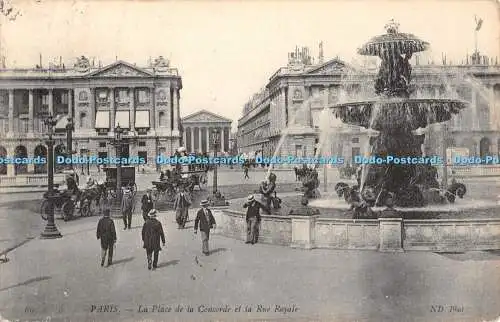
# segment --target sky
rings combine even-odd
[[[313,56],[318,57],[318,42],[323,42],[325,60],[337,57],[347,62],[360,62],[361,56],[356,56],[356,49],[373,36],[385,33],[384,25],[392,18],[400,23],[400,31],[412,33],[432,44],[428,56],[440,61],[443,52],[449,61],[460,63],[474,48],[475,15],[485,20],[478,34],[478,45],[481,52],[492,57],[500,56],[500,0],[427,1],[423,0],[380,1],[376,0],[322,1],[303,0],[299,1],[282,0],[210,1],[101,0],[97,1],[71,0],[10,0],[11,4],[22,12],[14,22],[1,17],[1,53],[6,56],[7,67],[33,67],[38,63],[40,53],[46,67],[50,61],[58,61],[61,55],[66,66],[72,66],[77,56],[93,57],[104,65],[112,63],[117,59],[146,66],[149,58],[161,55],[170,59],[172,67],[178,68],[183,80],[181,95],[181,117],[205,109],[231,119],[235,130],[244,105],[252,95],[265,85],[274,72],[287,65],[287,55],[297,46],[309,46]]]

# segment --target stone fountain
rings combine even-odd
[[[427,50],[430,45],[411,34],[398,32],[398,23],[392,21],[386,25],[387,33],[373,38],[357,51],[360,55],[378,56],[382,61],[375,83],[375,93],[379,97],[374,100],[344,103],[331,106],[336,117],[345,123],[377,131],[379,135],[370,137],[371,156],[362,167],[361,177],[357,186],[352,187],[340,182],[336,188],[354,208],[363,209],[373,206],[388,206],[389,201],[397,207],[422,207],[429,204],[453,202],[456,196],[463,197],[466,190],[464,184],[456,183],[446,190],[441,189],[437,180],[437,170],[421,152],[425,134],[415,133],[418,128],[423,129],[432,124],[449,121],[453,114],[458,114],[468,103],[460,100],[443,98],[414,98],[410,96],[414,90],[411,83],[411,75],[412,69],[409,61],[413,53]],[[413,159],[411,164],[396,163],[392,159]]]

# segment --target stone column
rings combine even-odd
[[[282,90],[282,94],[281,95],[282,99],[282,103],[280,107],[281,115],[280,119],[281,121],[281,127],[282,129],[286,128],[287,124],[287,109],[288,105],[287,98],[286,92],[287,94],[287,89],[288,88],[284,87],[280,90]]]
[[[130,103],[129,102],[130,109],[129,107],[130,119],[130,131],[133,132],[135,131],[135,89],[136,88],[132,87],[130,88],[129,89],[129,97]]]
[[[198,148],[201,153],[203,149],[202,142],[202,127],[198,127],[198,131],[199,141]]]
[[[28,124],[28,133],[32,134],[34,131],[34,104],[33,89],[29,89],[29,93]],[[54,116],[53,111],[53,100],[52,89],[49,89],[49,113]]]
[[[174,137],[179,130],[178,118],[179,119],[178,114],[179,116],[179,96],[178,89],[176,88],[174,88],[173,93],[173,98],[172,96],[173,104],[173,116],[172,114],[173,120],[173,133]]]
[[[149,88],[149,92],[151,105],[150,112],[150,127],[154,132],[159,127],[158,120],[156,108],[156,103],[155,90],[154,86],[150,87]]]
[[[73,117],[73,95],[72,89],[68,89],[68,93],[67,91],[68,97],[68,115],[69,117]]]
[[[499,124],[500,122],[499,113],[497,110],[496,102],[495,100],[494,85],[490,85],[488,88],[489,100],[488,104],[489,108],[490,116],[490,130],[495,131],[499,130]],[[496,141],[495,144],[496,146]]]
[[[222,128],[218,128],[220,132],[220,152],[225,152],[224,146],[225,140],[225,127],[220,127]]]
[[[114,87],[110,87],[108,93],[109,93],[108,98],[109,96],[111,100],[110,103],[110,133],[113,132],[114,132],[115,126],[115,112],[116,114],[115,106],[115,102]]]
[[[379,218],[379,232],[380,240],[379,251],[384,252],[403,252],[402,235],[402,218]]]
[[[196,128],[192,127],[190,129],[191,138],[190,136],[191,146],[191,152],[196,152],[195,146],[194,144],[195,142],[194,137],[195,133],[194,129]]]
[[[210,138],[210,132],[211,128],[207,127],[205,133],[206,131],[206,144],[207,152],[209,153],[211,149]]]
[[[91,111],[90,120],[90,131],[95,131],[96,111],[96,88],[90,88],[90,113]],[[77,115],[78,119],[80,119],[80,116],[78,112]]]
[[[54,114],[53,103],[53,90],[54,89],[50,88],[48,90],[48,104],[49,114],[55,116]],[[32,101],[33,90],[30,90],[30,100]]]
[[[12,137],[14,134],[14,89],[9,89],[9,104],[8,108],[9,108],[8,112],[9,124],[9,137]]]
[[[184,129],[183,133],[182,134],[183,142],[182,142],[183,144],[181,145],[187,149],[187,137],[186,132],[187,134],[187,129]]]

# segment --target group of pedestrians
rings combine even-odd
[[[158,268],[158,263],[159,253],[166,244],[166,241],[163,226],[157,218],[157,211],[154,207],[154,201],[149,188],[141,200],[142,205],[141,209],[144,222],[141,233],[143,246],[146,252],[147,262],[147,266],[149,270]],[[110,209],[106,208],[103,212],[103,216],[98,222],[96,235],[101,245],[101,266],[104,266],[107,258],[107,266],[112,265],[113,259],[113,255],[117,240],[117,236],[114,222],[110,217]],[[209,246],[210,230],[216,228],[216,222],[207,200],[203,200],[200,205],[201,207],[197,212],[194,225],[194,235],[200,231],[202,246],[202,253],[209,256]],[[184,191],[180,190],[176,200],[177,208],[176,220],[180,228],[184,228],[188,218],[188,209],[191,204],[190,196]],[[132,196],[125,192],[123,197],[121,210],[123,215],[124,230],[131,229],[131,223],[134,206],[134,201]]]

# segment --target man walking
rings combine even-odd
[[[260,208],[264,208],[260,203],[256,201],[253,195],[251,195],[247,198],[247,202],[242,206],[247,209],[246,217],[247,229],[247,237],[246,244],[253,244],[257,243],[258,239],[259,229],[259,225],[261,221]]]
[[[160,244],[160,239],[164,247],[165,245],[165,237],[162,225],[156,218],[157,213],[156,209],[152,209],[148,214],[148,218],[144,224],[142,229],[142,233],[143,247],[146,251],[147,256],[148,268],[150,271],[153,267],[153,270],[157,268],[159,253],[161,249]],[[152,262],[152,256],[154,252],[154,257]]]
[[[102,252],[101,255],[101,266],[104,266],[106,255],[108,252],[108,266],[112,265],[113,252],[113,248],[117,239],[116,234],[115,226],[113,221],[110,217],[110,210],[105,208],[104,212],[104,216],[100,219],[98,223],[96,235],[98,240],[100,239]]]
[[[176,211],[176,220],[178,225],[178,229],[184,229],[186,223],[188,219],[188,211],[189,207],[191,204],[191,200],[188,193],[186,192],[186,188],[184,187],[180,187],[177,193],[176,200],[175,198],[174,204],[174,208]]]
[[[154,203],[153,198],[151,192],[152,192],[151,189],[147,189],[147,193],[144,195],[143,196],[141,202],[142,204],[141,209],[143,213],[143,215],[144,223],[148,218],[148,212],[154,208]]]
[[[202,244],[202,251],[204,255],[209,256],[209,241],[210,229],[216,229],[216,223],[211,211],[208,207],[208,201],[204,199],[201,203],[202,208],[198,210],[195,222],[194,229],[194,233],[197,234],[198,226],[199,224],[201,234]]]
[[[127,189],[129,188],[125,189],[122,198],[121,207],[121,211],[123,216],[124,226],[124,230],[129,229],[131,229],[131,223],[133,208],[134,202],[133,197],[129,189]]]

